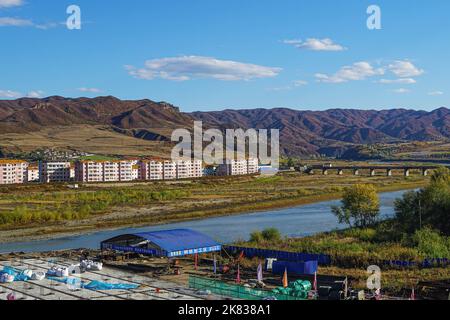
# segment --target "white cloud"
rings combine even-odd
[[[409,90],[410,89],[401,88],[393,90],[394,93],[401,94],[409,93],[411,91]]]
[[[442,95],[445,93],[441,91],[432,91],[427,94],[431,96],[437,96]]]
[[[5,8],[17,6],[20,6],[24,4],[24,1],[22,0],[0,0],[0,8]]]
[[[297,48],[315,51],[342,51],[348,49],[341,45],[334,43],[332,39],[326,38],[322,39],[310,38],[305,41],[300,40],[296,39],[292,40],[284,40],[283,43],[291,45]]]
[[[355,81],[364,80],[370,77],[382,75],[386,72],[383,68],[375,68],[368,62],[363,61],[361,62],[357,62],[350,66],[345,66],[343,67],[333,75],[329,75],[318,73],[315,76],[318,82],[333,83],[344,83],[350,81]]]
[[[177,81],[184,81],[201,78],[209,78],[226,81],[249,80],[257,78],[268,78],[277,76],[281,72],[282,68],[276,68],[225,60],[220,60],[212,57],[194,56],[184,56],[180,57],[175,57],[156,59],[146,61],[144,68],[137,68],[133,66],[125,66],[129,74],[139,79],[152,80],[158,78]]]
[[[398,77],[401,78],[407,78],[416,77],[422,75],[425,71],[417,67],[411,62],[407,60],[397,60],[388,66],[388,69]]]
[[[20,92],[16,91],[8,90],[0,90],[0,96],[1,98],[12,99],[16,99],[24,97],[33,98],[42,98],[44,93],[44,91],[38,90],[34,90],[29,92],[25,95]]]
[[[382,79],[378,81],[378,83],[385,84],[414,84],[418,82],[415,79],[411,78],[400,78],[398,79]]]
[[[293,89],[299,87],[303,86],[308,85],[308,82],[303,80],[296,80],[292,82],[291,85],[287,85],[285,86],[268,88],[267,90],[272,91],[288,91]]]
[[[2,98],[15,99],[20,97],[23,95],[19,92],[10,90],[0,90],[0,97]]]
[[[304,86],[308,84],[308,82],[303,80],[297,80],[293,82],[293,85],[296,87]]]
[[[34,91],[30,91],[26,96],[26,97],[31,98],[42,98],[44,93],[44,92],[40,90],[36,90]]]
[[[78,88],[77,90],[82,92],[93,93],[98,93],[102,92],[102,90],[97,88],[91,88],[81,87],[83,88]]]
[[[4,26],[9,27],[7,26],[16,27],[23,27],[34,26],[33,22],[30,20],[17,18],[9,17],[0,17],[0,26]]]

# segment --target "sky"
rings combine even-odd
[[[334,108],[378,109],[399,108],[429,110],[449,106],[450,42],[450,2],[446,0],[371,0],[244,0],[118,0],[112,1],[90,0],[0,0],[0,99],[15,99],[19,97],[45,97],[55,95],[70,97],[90,97],[112,95],[122,99],[148,99],[172,103],[186,112],[236,109],[285,107],[302,110],[322,110]],[[369,30],[367,8],[376,4],[381,12],[381,29]],[[73,27],[72,11],[66,12],[71,4],[80,8],[81,29],[68,29],[67,19]]]

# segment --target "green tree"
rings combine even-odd
[[[406,193],[402,198],[396,201],[395,206],[396,218],[399,230],[409,233],[413,233],[423,227],[429,227],[447,235],[450,235],[450,170],[443,168],[435,171],[431,179],[430,185],[425,188],[415,192]]]
[[[373,185],[357,184],[344,190],[343,198],[341,202],[342,204],[340,207],[336,206],[332,206],[332,212],[338,219],[340,223],[345,223],[350,226],[363,227],[367,227],[372,225],[376,222],[380,212],[380,206],[378,194],[376,189]]]

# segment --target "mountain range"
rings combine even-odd
[[[333,109],[322,111],[306,111],[283,108],[267,109],[233,110],[185,113],[177,107],[165,102],[155,102],[147,99],[141,100],[121,100],[114,97],[80,98],[75,99],[53,96],[44,99],[28,98],[0,101],[0,135],[15,133],[29,133],[54,127],[56,129],[76,125],[95,126],[102,125],[121,135],[152,141],[169,141],[172,130],[176,128],[192,128],[194,120],[202,120],[205,127],[213,127],[222,129],[233,128],[279,129],[282,153],[289,155],[322,154],[332,155],[347,148],[365,144],[411,141],[430,141],[450,139],[450,109],[440,108],[429,112],[403,109],[375,110]]]

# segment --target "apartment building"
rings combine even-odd
[[[140,169],[139,160],[137,159],[127,160],[119,161],[119,176],[120,174],[119,180],[124,182],[129,181],[133,181],[138,180],[139,176]]]
[[[140,171],[139,160],[106,161],[78,161],[76,164],[76,180],[80,182],[125,182],[138,180],[140,176]]]
[[[27,182],[32,183],[39,182],[40,180],[40,175],[39,164],[35,163],[31,164],[29,164],[27,170]]]
[[[88,161],[78,161],[75,166],[76,168],[76,181],[83,182],[93,183],[94,182],[112,182],[119,181],[119,162],[99,161]]]
[[[0,184],[21,184],[27,182],[27,170],[28,164],[26,161],[18,160],[0,160]]]
[[[154,160],[144,160],[140,162],[140,174],[139,179],[142,180],[149,180],[153,181],[162,180],[164,179],[164,170],[163,172],[164,167],[163,162]]]
[[[247,161],[247,174],[255,174],[259,172],[259,160],[255,158],[249,158]]]
[[[40,182],[44,183],[61,182],[67,182],[73,180],[75,177],[75,169],[74,165],[70,162],[65,162],[40,162],[39,164],[40,178]]]
[[[185,179],[202,177],[203,175],[202,161],[196,160],[192,161],[178,161],[176,162],[177,170],[177,179]]]
[[[220,165],[217,170],[217,175],[223,175],[234,176],[241,175],[254,174],[258,173],[259,168],[258,167],[259,163],[258,159],[252,159],[240,160],[227,160],[227,163]]]
[[[164,180],[172,180],[177,179],[177,165],[175,162],[169,161],[164,161],[163,164],[163,176]]]

